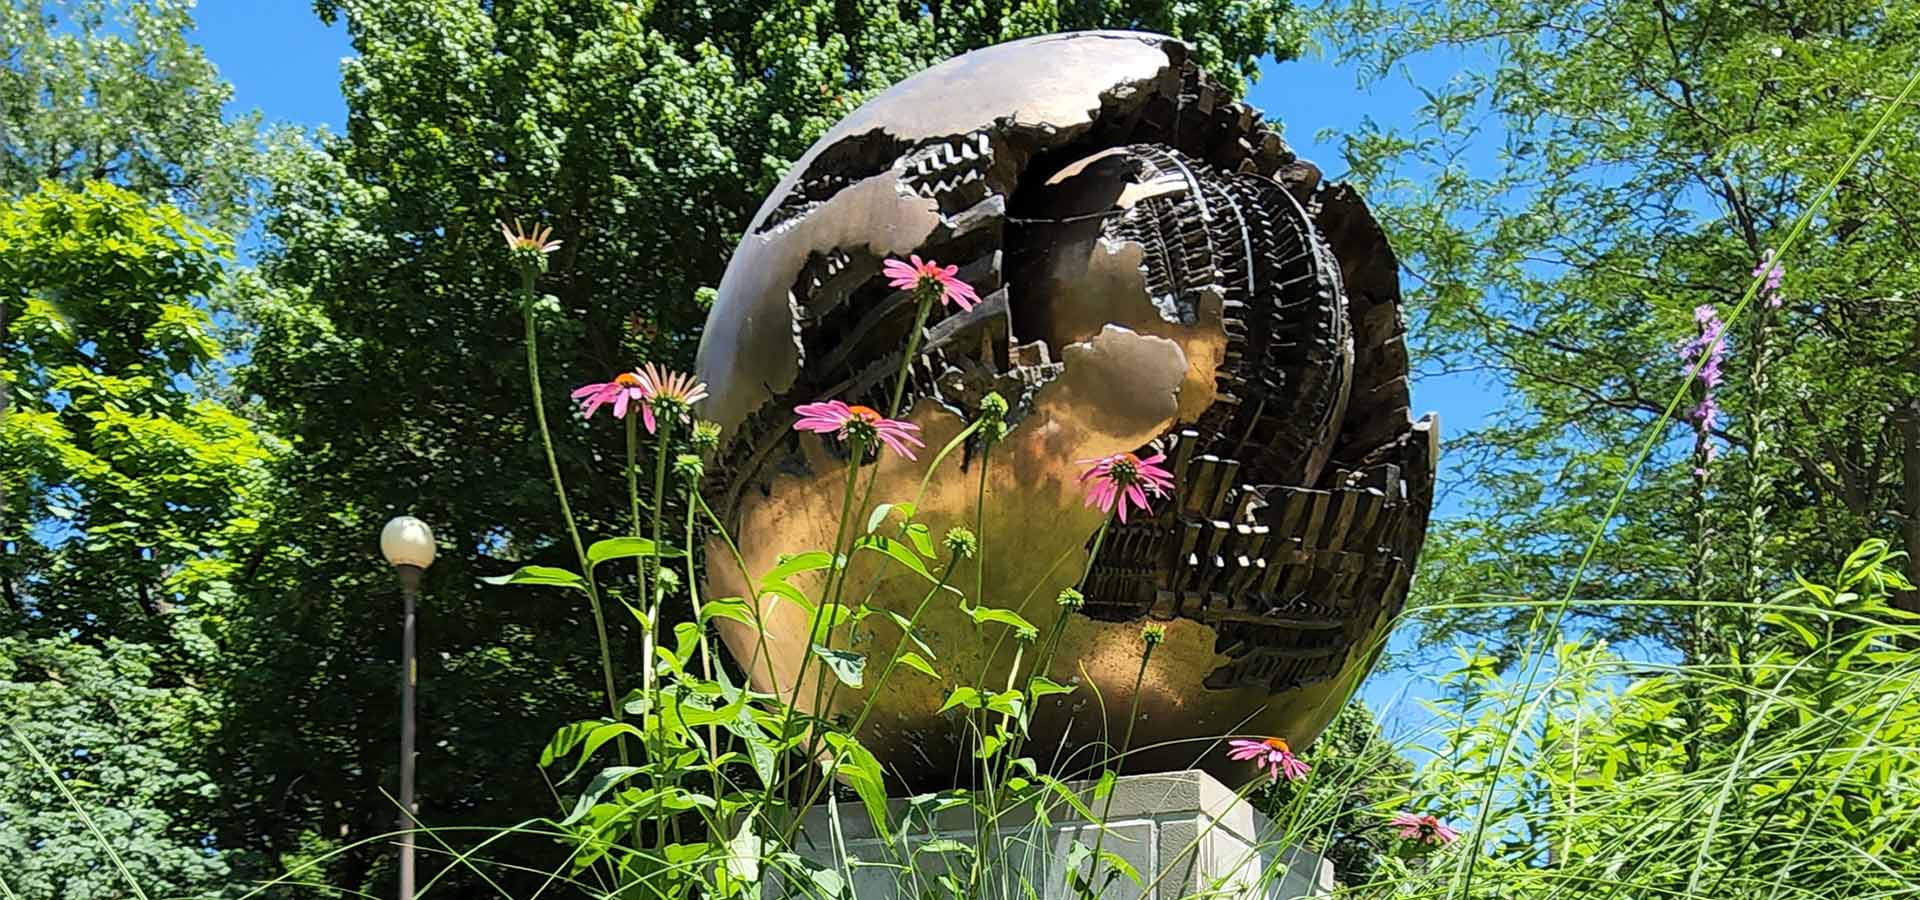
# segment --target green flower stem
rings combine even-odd
[[[844,536],[847,547],[844,564],[836,565],[834,570],[839,576],[837,580],[830,579],[825,602],[821,609],[839,609],[850,574],[852,559],[859,539],[857,531],[848,527],[852,520],[854,509],[865,510],[872,491],[878,468],[877,459],[858,507],[849,505],[857,480],[857,469],[850,473],[847,490],[835,541],[835,561],[841,560],[840,547]],[[829,679],[823,670],[816,682],[811,708],[815,717],[819,717],[837,693],[839,685],[837,679]],[[806,745],[806,759],[815,759],[819,749],[817,729],[810,729]],[[827,619],[828,625],[817,641],[818,645],[831,649],[833,645],[833,630],[831,619]],[[811,660],[813,642],[810,641],[803,667]],[[850,439],[849,446],[854,448],[859,442]]]
[[[977,545],[974,555],[976,580],[977,604],[983,605],[987,602],[986,591],[986,567],[988,546],[987,533],[984,527],[985,493],[990,465],[992,442],[987,442],[982,449],[979,476],[977,482],[974,532],[976,537]]]
[[[637,562],[641,573],[643,632],[643,686],[650,703],[655,699],[654,692],[658,686],[654,658],[662,601],[663,585],[660,579],[653,578],[653,594],[650,598],[645,595],[646,581],[646,558],[642,557]],[[664,503],[664,483],[667,452],[671,443],[672,417],[657,418],[656,455],[652,501],[650,538],[657,554],[661,545],[661,508]],[[638,507],[636,498],[635,512],[637,520]]]
[[[697,505],[710,526],[725,544],[743,583],[752,591],[755,582],[736,543],[701,495],[696,490],[690,500]],[[766,643],[766,631],[760,616],[759,596],[755,595],[747,605],[754,621],[757,642],[754,659],[763,660],[768,658],[769,649]],[[752,673],[752,663],[748,662],[742,666],[751,679]],[[773,677],[773,672],[768,662],[767,675],[770,684]]]
[[[625,422],[626,434],[626,472],[629,497],[632,536],[639,539],[643,536],[638,483],[637,446],[637,415],[628,415]],[[644,611],[647,581],[644,556],[635,556],[636,589],[634,597],[635,611]]]
[[[648,558],[640,557],[636,561],[641,577],[643,612],[643,696],[647,698],[648,709],[657,717],[661,708],[659,701],[659,682],[656,659],[665,581],[659,577],[652,578],[652,597],[648,598],[644,595]],[[654,548],[653,565],[660,566],[659,559],[665,472],[674,416],[657,416],[656,453],[649,538]],[[662,822],[661,799],[656,799],[654,817],[657,831],[663,843],[668,841],[666,832],[670,826],[675,837],[672,841],[676,844],[681,822],[678,816],[669,816]],[[657,766],[666,758],[662,736],[657,729],[649,729],[648,751],[650,764]],[[639,412],[633,410],[630,419]],[[673,780],[679,781],[677,771]]]
[[[914,324],[910,332],[907,346],[897,375],[886,418],[891,419],[897,417],[904,398],[904,390],[909,381],[911,366],[916,354],[930,309],[934,292],[923,288],[916,291],[918,302]],[[864,515],[869,508],[878,474],[877,463],[868,479],[857,508]]]
[[[915,320],[908,337],[908,341],[887,414],[890,419],[898,415],[914,359],[922,339],[922,333],[932,305],[932,300],[939,289],[924,287],[917,288],[917,306]]]
[[[939,450],[931,461],[922,479],[914,497],[913,506],[916,515],[918,514],[919,506],[929,485],[932,475],[952,452],[960,446],[982,426],[982,420],[976,419],[960,432]]]
[[[538,364],[537,333],[533,300],[535,281],[533,267],[522,265],[522,282],[528,374],[535,417],[556,495],[582,573],[586,575],[585,586],[596,627],[606,699],[612,719],[617,722],[624,720],[615,692],[612,662],[602,606],[585,548],[568,500],[544,408]],[[616,748],[622,765],[628,764],[627,747],[623,736],[616,739]]]
[[[698,646],[701,657],[702,678],[710,683],[714,680],[713,658],[707,624],[704,618],[697,574],[697,562],[694,550],[696,535],[696,504],[689,499],[686,510],[684,546],[688,589],[693,620],[698,630]],[[718,756],[717,726],[710,723],[708,727],[708,739],[709,761]],[[698,486],[696,479],[688,478],[686,486],[690,498],[697,494]]]
[[[1032,674],[1044,676],[1049,669],[1071,615],[1072,609],[1062,608],[1040,645],[1040,651],[1036,654]],[[1084,587],[1085,579],[1090,571],[1092,559],[1096,556],[1113,519],[1110,515],[1096,534],[1088,565],[1075,587],[1076,591]],[[1026,738],[1025,733],[1018,733],[1010,740],[1004,759],[1009,760],[1017,758]],[[1027,694],[1030,714],[1032,705],[1036,702],[1032,696],[1030,674]],[[1017,652],[1013,671],[1018,671],[1020,656]],[[1031,599],[1032,591],[1022,603],[1023,609]],[[1012,688],[1013,676],[1010,672],[1008,690]],[[1003,714],[1003,724],[1012,718]],[[999,645],[995,643],[996,654]],[[982,678],[986,674],[983,667]]]
[[[1085,566],[1081,575],[1074,585],[1076,590],[1082,590],[1113,519],[1111,513],[1097,532]],[[1032,589],[1027,593],[1016,612],[1023,615],[1046,577],[1073,552],[1071,548],[1041,574]],[[996,641],[992,651],[985,657],[980,674],[976,680],[983,680],[986,676],[987,667],[1005,641],[1005,633]],[[1050,664],[1051,656],[1054,648],[1049,647],[1044,660],[1036,660],[1036,666]],[[1062,629],[1066,620],[1066,612],[1056,622],[1055,635]],[[1050,637],[1050,642],[1058,639]]]
[[[907,623],[901,644],[897,645],[890,659],[870,688],[859,712],[846,733],[857,736],[872,710],[874,700],[896,669],[903,654],[905,643],[933,597],[944,590],[955,565],[960,561],[956,558],[949,561],[936,585],[924,595]],[[807,799],[797,808],[804,811],[816,802],[828,783],[827,779],[821,779],[814,784]],[[789,846],[795,830],[802,819],[796,815],[786,828],[781,840],[774,846]]]
[[[780,732],[775,738],[784,743],[793,725],[799,695],[814,655],[812,648],[819,640],[820,625],[826,618],[825,606],[845,566],[842,561],[841,546],[846,538],[847,527],[858,483],[858,476],[865,449],[863,438],[857,435],[849,435],[847,444],[849,452],[847,479],[843,492],[843,501],[831,554],[828,579],[822,603],[816,606],[800,665],[797,671]],[[782,782],[787,781],[793,776],[786,760],[782,766]],[[814,748],[811,736],[807,744],[807,758],[811,759]],[[768,785],[766,800],[771,807],[773,786]],[[821,693],[816,685],[816,702]]]
[[[1140,696],[1140,687],[1156,645],[1155,641],[1146,641],[1141,660],[1133,686],[1126,727],[1119,754],[1113,758],[1110,768],[1117,775],[1126,755],[1130,750],[1131,740],[1137,719]],[[1107,793],[1099,821],[1102,825],[1098,832],[1090,863],[1088,884],[1093,885],[1101,867],[1101,853],[1107,830],[1105,823],[1109,821],[1114,792],[1110,789]]]

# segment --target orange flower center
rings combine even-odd
[[[1290,752],[1290,745],[1283,739],[1275,737],[1263,739],[1263,743],[1270,748],[1283,752]]]
[[[639,378],[635,375],[631,373],[621,373],[614,378],[614,383],[627,388],[637,387],[641,383]]]
[[[851,417],[869,425],[875,425],[884,419],[875,409],[861,405],[850,405],[848,409]]]

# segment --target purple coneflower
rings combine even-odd
[[[535,252],[543,256],[555,252],[562,243],[557,240],[551,240],[552,230],[550,226],[537,227],[530,232],[523,230],[517,218],[511,227],[505,222],[496,222],[511,252],[528,251]]]
[[[925,446],[918,436],[919,425],[885,418],[872,408],[859,405],[849,405],[837,399],[819,403],[801,404],[794,409],[800,418],[793,427],[797,430],[834,435],[845,441],[850,434],[859,437],[863,446],[870,446],[877,440],[910,461],[916,458],[912,448]]]
[[[958,267],[953,265],[942,266],[933,260],[923,260],[917,255],[912,255],[909,262],[896,259],[886,260],[883,265],[883,272],[893,287],[902,290],[937,289],[943,302],[958,306],[962,311],[970,310],[979,299],[975,289],[957,277]]]
[[[1166,459],[1162,452],[1143,459],[1125,452],[1097,458],[1078,460],[1076,464],[1088,467],[1077,479],[1084,484],[1090,481],[1083,506],[1097,507],[1104,513],[1113,513],[1117,505],[1119,521],[1126,523],[1129,503],[1144,512],[1150,512],[1148,496],[1163,497],[1169,493],[1173,485],[1172,474],[1158,465]]]
[[[642,411],[644,424],[649,434],[656,433],[656,414],[684,421],[689,417],[692,405],[708,396],[706,386],[691,375],[659,369],[652,363],[647,363],[638,373],[640,395],[644,401]]]
[[[1460,837],[1460,833],[1441,822],[1434,815],[1420,815],[1410,812],[1400,812],[1388,824],[1399,829],[1398,837],[1438,846],[1444,846],[1452,843]]]
[[[580,401],[583,417],[590,419],[601,405],[612,403],[612,413],[616,419],[625,417],[629,403],[644,403],[643,383],[639,376],[631,372],[622,372],[606,383],[588,384],[573,391],[571,395],[574,400]]]
[[[1287,741],[1276,736],[1257,740],[1247,739],[1236,739],[1229,742],[1228,758],[1238,761],[1254,761],[1258,767],[1269,772],[1274,782],[1284,778],[1289,781],[1299,780],[1308,774],[1310,767],[1293,754]]]

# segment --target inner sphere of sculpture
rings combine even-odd
[[[916,306],[881,275],[882,261],[915,253],[957,266],[982,299],[970,312],[940,306],[929,320],[901,417],[920,425],[929,450],[917,464],[885,452],[872,464],[871,504],[912,500],[930,454],[965,428],[990,390],[1011,401],[1011,432],[989,451],[972,442],[935,473],[917,514],[936,538],[953,525],[978,528],[985,559],[959,566],[951,583],[979,605],[1016,610],[1046,635],[1068,615],[1045,675],[1076,690],[1041,703],[1026,752],[1057,772],[1080,773],[1114,751],[1137,705],[1128,772],[1204,767],[1234,784],[1255,776],[1252,766],[1225,760],[1225,736],[1279,737],[1305,748],[1373,663],[1382,629],[1400,608],[1427,525],[1437,433],[1431,418],[1410,422],[1397,264],[1378,226],[1352,189],[1324,183],[1252,110],[1206,79],[1177,40],[1141,33],[1093,32],[1033,38],[968,53],[906,80],[850,114],[806,153],[763,205],[726,272],[700,348],[699,373],[713,391],[707,410],[731,436],[705,488],[756,578],[785,555],[833,546],[849,459],[834,437],[793,431],[795,404],[834,399],[886,409]],[[861,737],[896,778],[917,789],[968,783],[976,737],[960,714],[937,711],[953,686],[1006,682],[1021,642],[1000,624],[976,625],[949,594],[932,601],[915,629],[943,680],[901,667],[876,696],[828,681],[819,713],[847,719],[872,700]],[[1114,525],[1088,559],[1105,514],[1085,506],[1075,461],[1120,452],[1165,452],[1177,486],[1147,514]],[[759,688],[791,696],[808,649],[808,614],[771,594],[759,599],[766,635],[724,619],[722,636]],[[858,554],[841,601],[910,616],[928,587],[916,575]],[[902,631],[887,615],[837,627],[829,645],[865,655],[874,674],[898,647]],[[709,596],[754,596],[737,566],[711,565]],[[1161,623],[1166,635],[1142,675],[1143,625]],[[1068,613],[1054,599],[1084,576],[1085,607]],[[823,666],[812,665],[797,697],[811,711]],[[1040,650],[1020,654],[1023,680]]]

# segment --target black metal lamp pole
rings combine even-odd
[[[418,809],[415,801],[417,656],[416,651],[417,622],[416,605],[422,575],[433,560],[435,547],[430,529],[416,518],[402,516],[391,520],[383,530],[381,538],[382,551],[394,568],[403,594],[404,610],[402,646],[399,801],[402,809],[399,818],[401,830],[399,874],[399,900],[415,900],[415,852],[414,831]]]

